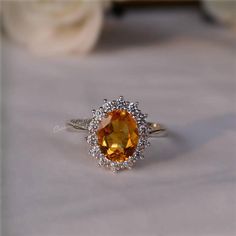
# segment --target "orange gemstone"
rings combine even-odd
[[[125,110],[115,110],[108,113],[106,117],[101,120],[97,133],[98,139],[98,143],[100,147],[101,151],[109,160],[117,162],[122,162],[126,161],[129,157],[133,155],[137,146],[139,137],[137,124],[134,118]]]

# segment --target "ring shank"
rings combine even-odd
[[[66,123],[67,129],[67,130],[72,131],[87,132],[88,130],[89,124],[91,121],[91,119],[72,119]],[[167,129],[162,124],[151,122],[147,122],[149,130],[149,137],[153,137],[153,138],[166,136],[167,134]]]
[[[66,124],[68,130],[71,131],[87,131],[89,126],[89,124],[91,121],[91,119],[73,119],[69,121]]]
[[[149,131],[149,137],[153,137],[154,138],[159,137],[163,137],[167,135],[167,130],[165,126],[159,123],[149,122],[148,121]]]

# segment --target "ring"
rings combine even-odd
[[[112,101],[107,101],[105,98],[103,105],[99,108],[95,110],[92,110],[92,118],[88,119],[73,119],[66,123],[68,130],[81,131],[88,133],[86,140],[90,146],[89,153],[98,160],[99,166],[103,166],[110,169],[114,172],[123,169],[131,169],[134,163],[138,160],[144,158],[144,149],[151,145],[147,138],[154,137],[161,137],[166,135],[166,128],[162,125],[158,123],[148,122],[146,121],[147,115],[142,113],[138,106],[138,102],[135,103],[124,100],[123,96],[121,96],[117,99]]]

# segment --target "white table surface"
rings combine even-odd
[[[30,54],[22,48],[4,39],[3,44],[3,153],[3,236],[232,236],[236,235],[236,192],[235,188],[236,172],[236,51],[236,41],[233,33],[222,27],[205,23],[199,14],[194,11],[173,11],[129,13],[124,19],[107,21],[96,51],[91,55],[84,57],[41,58]],[[152,145],[145,153],[146,159],[137,163],[133,170],[120,172],[116,175],[97,166],[97,162],[87,155],[88,146],[81,134],[64,132],[53,132],[54,126],[63,126],[66,119],[77,117],[89,117],[92,109],[101,105],[103,98],[113,99],[123,94],[128,100],[139,101],[142,111],[149,114],[149,119],[161,121],[169,127],[170,133],[168,138],[151,140]]]

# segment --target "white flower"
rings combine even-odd
[[[203,4],[204,4],[206,10],[215,18],[220,22],[232,25],[236,25],[236,0],[203,0]]]
[[[71,0],[67,1],[63,0],[37,0],[35,1],[15,1],[5,2],[2,9],[3,19],[3,25],[7,33],[15,40],[27,46],[31,50],[37,53],[44,54],[52,54],[72,52],[85,53],[91,50],[97,41],[102,25],[104,11],[108,1],[100,0]]]

